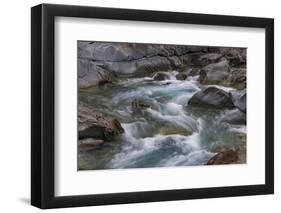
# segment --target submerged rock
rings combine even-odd
[[[215,87],[209,87],[204,89],[194,94],[188,102],[188,106],[197,107],[209,108],[214,109],[229,109],[234,108],[231,98],[228,93],[222,90]]]
[[[222,121],[230,124],[239,125],[246,125],[246,113],[244,113],[237,109],[234,109],[234,110],[224,113],[226,114],[222,117]]]
[[[192,134],[192,131],[181,127],[162,127],[159,129],[159,133],[162,135],[176,135],[174,134],[188,136]]]
[[[109,141],[113,140],[115,137],[125,132],[118,120],[97,111],[94,107],[90,106],[87,104],[80,101],[78,107],[78,118],[79,126],[78,124],[79,135],[79,139],[91,138],[100,140]]]
[[[233,104],[234,102],[235,107],[236,107],[242,112],[246,113],[246,90],[242,90],[244,91],[231,91],[230,94]]]

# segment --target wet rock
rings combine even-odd
[[[197,107],[209,108],[214,109],[230,109],[234,108],[231,98],[228,93],[222,90],[215,87],[209,87],[204,89],[194,94],[188,102],[188,106]]]
[[[188,74],[184,73],[179,73],[176,75],[176,79],[179,80],[185,80],[188,76]]]
[[[246,113],[244,113],[237,109],[236,109],[229,111],[225,113],[226,114],[222,117],[221,121],[231,124],[236,125],[246,125]]]
[[[118,120],[116,119],[99,112],[93,107],[85,103],[80,101],[78,107],[78,118],[79,126],[78,124],[79,135],[79,139],[91,138],[99,140],[110,141],[114,139],[117,136],[125,132]]]
[[[84,138],[86,139],[79,140],[79,148],[84,150],[93,149],[100,147],[100,145],[104,143],[104,141],[103,140],[99,140],[91,138]]]
[[[161,81],[165,80],[169,80],[170,78],[169,74],[164,72],[160,72],[156,73],[153,77],[153,80]]]
[[[131,106],[132,106],[132,110],[134,111],[138,111],[143,109],[151,107],[150,106],[150,104],[145,102],[145,101],[140,100],[136,99],[134,101],[133,99]]]
[[[233,103],[234,103],[235,107],[236,107],[242,112],[246,113],[246,91],[245,89],[241,91],[230,91],[230,95]]]
[[[207,165],[215,165],[226,164],[230,164],[237,163],[238,159],[238,150],[226,149],[219,152],[210,159],[208,161],[206,164]]]

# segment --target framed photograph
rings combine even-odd
[[[52,208],[129,203],[268,194],[274,193],[274,20],[269,18],[246,17],[108,8],[43,4],[31,8],[31,47],[32,51],[31,76],[32,101],[31,180],[31,204],[40,208]]]

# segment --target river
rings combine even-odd
[[[176,80],[177,71],[171,71],[169,74],[169,80],[156,81],[151,77],[134,78],[132,77],[120,77],[118,82],[88,89],[79,91],[79,99],[93,106],[98,110],[106,114],[113,116],[119,120],[125,131],[116,141],[105,143],[101,148],[89,150],[84,150],[78,149],[78,154],[79,168],[83,170],[119,168],[141,168],[175,166],[185,166],[204,165],[211,157],[215,155],[215,150],[219,147],[224,147],[246,149],[245,141],[240,139],[246,135],[246,125],[230,125],[221,121],[221,117],[229,110],[217,111],[205,109],[192,109],[187,106],[187,102],[191,98],[193,94],[200,90],[200,85],[195,77],[189,77],[188,80]],[[137,112],[132,109],[132,101],[139,100],[149,103],[150,107],[144,108]],[[219,87],[229,92],[234,88]]]

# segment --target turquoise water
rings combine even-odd
[[[170,80],[160,81],[153,81],[150,77],[140,78],[124,78],[113,84],[107,84],[101,87],[96,87],[79,92],[79,99],[84,101],[93,106],[100,111],[113,116],[117,118],[126,132],[114,141],[105,143],[102,147],[91,150],[78,149],[78,157],[79,169],[84,170],[118,168],[143,168],[154,167],[204,165],[215,153],[215,149],[219,147],[224,147],[245,149],[245,138],[246,126],[231,126],[219,120],[226,111],[212,111],[205,109],[201,110],[188,108],[187,103],[193,94],[201,89],[195,78],[184,81],[180,81],[175,79],[176,72],[170,72]],[[138,113],[134,112],[131,107],[131,102],[136,99],[150,103],[150,107],[145,109]],[[228,90],[232,88],[224,88]]]

